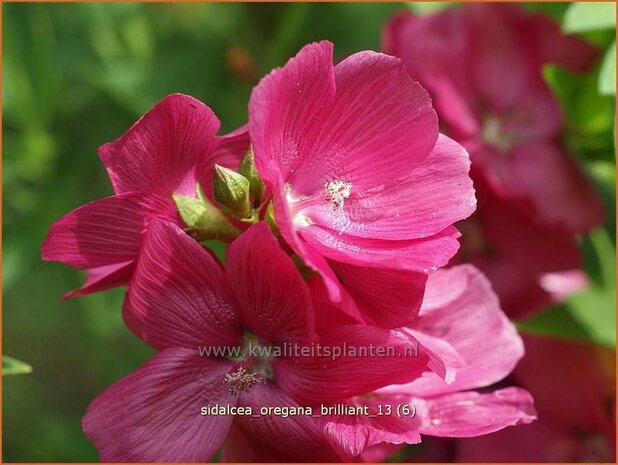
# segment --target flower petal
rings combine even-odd
[[[251,407],[254,416],[238,416],[235,421],[236,425],[248,435],[257,439],[269,447],[276,450],[281,454],[292,458],[296,461],[307,462],[340,461],[339,456],[330,446],[328,441],[321,431],[317,422],[313,417],[306,415],[292,415],[285,417],[273,413],[267,414],[261,414],[261,408],[292,407],[298,407],[298,404],[276,386],[271,383],[257,384],[251,388],[250,393],[240,393],[239,406]]]
[[[184,347],[196,350],[200,345],[224,346],[237,344],[242,334],[239,325],[239,314],[221,268],[204,248],[173,224],[156,219],[149,224],[141,253],[123,308],[123,316],[130,329],[146,342],[159,349],[170,347]]]
[[[450,344],[463,359],[463,364],[458,367],[454,382],[447,384],[435,374],[425,373],[422,378],[404,386],[398,388],[398,392],[406,392],[424,397],[488,386],[497,382],[509,375],[524,353],[523,344],[513,324],[509,321],[501,310],[497,297],[493,292],[487,279],[476,269],[468,264],[437,271],[429,277],[424,300],[419,316],[411,326],[414,330],[414,334],[422,333],[442,340]]]
[[[369,51],[363,51],[350,56],[335,66],[336,95],[324,119],[319,122],[321,131],[318,137],[309,135],[312,146],[304,161],[289,180],[292,196],[310,195],[323,190],[325,183],[335,180],[342,180],[352,183],[352,189],[359,192],[391,182],[422,162],[429,154],[436,141],[438,134],[437,118],[428,94],[420,85],[409,77],[399,59],[386,55]]]
[[[511,387],[484,394],[472,391],[454,393],[427,399],[416,399],[417,413],[422,418],[421,434],[442,437],[473,437],[498,431],[508,426],[530,423],[536,419],[532,398],[528,392],[522,389]]]
[[[240,307],[242,324],[262,339],[269,342],[298,341],[306,341],[312,339],[314,332],[314,319],[309,290],[289,256],[283,251],[267,225],[262,222],[253,226],[234,241],[230,247],[227,259],[226,274]]]
[[[210,108],[195,98],[181,94],[172,94],[163,99],[134,124],[125,134],[116,140],[100,147],[99,154],[108,171],[114,190],[118,194],[128,192],[151,192],[166,196],[173,193],[194,196],[196,192],[196,165],[201,157],[207,157],[216,144],[216,133],[220,125],[218,119]]]
[[[127,193],[94,201],[83,206],[66,215],[52,225],[42,247],[42,259],[62,262],[77,268],[96,268],[123,263],[137,258],[141,244],[141,236],[151,217],[156,216],[172,221],[177,219],[173,202],[159,196],[137,193]]]
[[[286,357],[276,361],[275,370],[275,378],[279,386],[300,402],[312,403],[333,402],[369,392],[392,383],[404,383],[416,378],[427,369],[430,362],[434,363],[434,354],[426,350],[409,334],[402,331],[381,329],[373,326],[353,325],[343,325],[323,336],[319,342],[321,349],[309,347],[315,351],[308,356]]]
[[[354,188],[341,211],[334,211],[327,203],[323,202],[316,206],[303,210],[302,214],[317,224],[327,227],[336,232],[366,238],[398,240],[423,238],[438,232],[460,220],[468,217],[474,212],[476,205],[472,181],[469,175],[470,162],[466,149],[448,137],[440,135],[436,144],[424,162],[405,171],[405,175],[388,181],[371,189],[354,193]]]
[[[366,407],[371,415],[329,415],[322,418],[324,429],[333,443],[344,457],[355,457],[375,445],[384,443],[393,444],[416,444],[421,442],[419,429],[420,423],[416,417],[406,416],[399,417],[396,413],[398,405],[394,399],[379,397],[366,398],[360,397],[344,403],[351,407]],[[391,414],[385,414],[390,407]],[[382,415],[376,414],[383,411]]]
[[[222,381],[231,363],[198,357],[194,350],[182,349],[168,349],[155,356],[139,369],[108,388],[93,401],[82,421],[84,431],[97,447],[102,462],[207,462],[222,444],[233,418],[229,416],[204,417],[200,415],[200,407],[218,403],[235,405],[237,398],[230,395]]]
[[[309,154],[312,145],[321,132],[323,115],[326,107],[332,102],[335,92],[335,81],[333,61],[333,44],[326,41],[307,45],[282,68],[275,69],[268,75],[253,89],[249,104],[249,127],[257,170],[262,178],[272,190],[280,177],[287,180]]]
[[[404,326],[415,318],[421,305],[427,276],[425,273],[393,269],[385,269],[355,266],[339,262],[331,261],[330,265],[339,278],[345,285],[345,289],[353,299],[366,323],[386,328],[398,328]]]
[[[368,266],[384,268],[399,268],[408,270],[428,272],[432,269],[446,265],[459,248],[457,239],[461,234],[452,226],[448,227],[434,235],[421,239],[403,240],[399,241],[393,240],[366,239],[344,234],[339,234],[316,225],[311,225],[300,230],[300,236],[307,241],[307,249],[312,248],[317,252],[333,260],[360,266]]]
[[[85,295],[125,285],[129,283],[135,267],[135,261],[131,260],[126,262],[94,268],[88,269],[86,281],[81,288],[67,293],[63,296],[63,300],[71,298]]]
[[[534,204],[537,216],[545,222],[562,224],[578,235],[584,233],[603,223],[603,206],[599,197],[592,187],[590,182],[585,176],[570,155],[554,145],[546,143],[537,143],[514,148],[507,156],[495,156],[491,163],[494,178],[509,195],[527,198]]]

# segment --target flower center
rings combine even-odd
[[[253,386],[258,383],[265,383],[265,378],[258,372],[248,372],[246,368],[241,366],[236,371],[226,374],[223,383],[229,385],[229,392],[233,395],[238,395],[241,391],[248,392],[251,388]]]
[[[482,139],[487,143],[498,149],[500,152],[508,152],[518,141],[517,135],[507,129],[505,123],[498,118],[490,116],[486,118],[482,134]]]
[[[267,378],[269,379],[273,377],[273,369],[271,365],[272,359],[278,357],[277,346],[261,345],[256,336],[248,331],[245,331],[244,337],[245,343],[241,353],[234,353],[231,359],[240,362],[235,370],[226,374],[222,383],[229,385],[229,391],[231,395],[237,395],[242,392],[249,392],[254,385],[260,383],[265,383]]]
[[[334,211],[342,211],[344,206],[345,199],[349,198],[351,191],[352,183],[338,180],[328,182],[324,185],[325,193],[325,199],[329,204],[330,208]]]

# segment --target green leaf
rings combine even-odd
[[[603,61],[599,77],[599,92],[604,95],[616,95],[616,43],[614,42],[606,54]]]
[[[26,363],[18,360],[11,357],[6,356],[2,356],[2,375],[14,375],[32,373],[32,367]]]
[[[607,29],[615,27],[616,23],[615,19],[616,15],[616,4],[613,2],[578,2],[570,5],[565,15],[563,26],[564,31],[573,33],[576,32],[586,32],[601,29]]]

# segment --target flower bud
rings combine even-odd
[[[219,209],[215,206],[205,197],[195,198],[179,195],[173,195],[178,211],[187,228],[187,232],[198,241],[213,240],[231,240],[238,236],[240,232]]]
[[[213,195],[216,201],[224,207],[231,214],[239,218],[250,218],[252,211],[249,192],[250,190],[250,183],[248,179],[242,175],[232,170],[215,164],[213,183]]]
[[[265,191],[265,186],[258,174],[255,165],[254,156],[251,146],[245,154],[238,167],[238,173],[239,173],[249,180],[250,186],[250,192],[254,206],[258,206]]]

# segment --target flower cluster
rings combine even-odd
[[[597,50],[577,37],[563,35],[556,24],[543,15],[529,15],[519,5],[472,4],[429,16],[401,15],[394,17],[384,30],[385,51],[402,58],[408,72],[430,92],[444,131],[467,148],[472,160],[472,172],[478,199],[478,209],[474,215],[459,226],[464,233],[464,243],[456,261],[473,263],[487,274],[500,298],[504,309],[511,317],[521,318],[551,303],[585,286],[585,276],[579,271],[582,259],[577,244],[577,236],[602,223],[602,204],[589,182],[559,141],[565,125],[559,104],[543,79],[542,66],[551,62],[575,72],[590,68],[597,56]]]
[[[479,223],[483,245],[496,235],[510,245],[491,244],[506,257],[489,263],[481,257],[470,260],[486,271],[502,295],[497,266],[533,281],[578,266],[572,235],[597,223],[597,211],[577,207],[578,199],[562,196],[588,186],[555,140],[561,124],[555,103],[537,75],[538,67],[564,46],[557,40],[543,42],[536,19],[528,24],[516,11],[466,8],[434,18],[398,17],[388,29],[389,51],[403,58],[367,51],[354,54],[333,66],[333,45],[327,41],[307,45],[283,67],[272,71],[253,89],[248,107],[248,125],[223,136],[217,135],[219,121],[207,105],[180,93],[166,97],[118,139],[101,147],[99,154],[109,174],[115,194],[79,208],[53,224],[43,246],[43,257],[87,270],[87,282],[67,298],[128,284],[122,313],[129,329],[158,352],[150,361],[97,396],[83,419],[83,427],[104,461],[207,462],[220,450],[223,461],[346,461],[365,458],[386,445],[417,444],[423,436],[459,438],[479,436],[536,419],[531,395],[520,387],[491,387],[509,375],[524,354],[522,340],[503,312],[487,278],[470,263],[444,268],[459,250],[457,223],[465,233]],[[220,351],[201,356],[198,347],[245,347],[249,344],[267,346],[386,347],[388,356],[321,355],[229,356]],[[522,59],[505,71],[513,85],[498,88],[492,57],[474,43],[474,21],[483,21],[481,11],[503,22],[483,23],[501,33],[509,55]],[[527,240],[532,237],[553,243],[531,264]],[[517,51],[521,30],[539,52],[530,56]],[[224,264],[207,246],[213,239],[227,244]],[[468,150],[481,210],[469,219],[476,207]],[[311,415],[276,415],[281,410],[315,412]],[[529,176],[544,176],[550,166],[553,176],[541,182]],[[439,121],[460,143],[439,132]],[[504,28],[504,21],[515,23],[518,33]],[[254,413],[233,416],[232,410]],[[412,40],[419,33],[429,40]],[[511,235],[502,239],[501,227]]]

